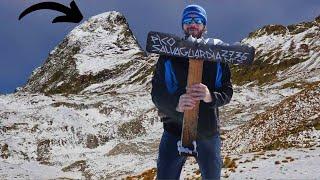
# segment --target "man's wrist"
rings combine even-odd
[[[177,113],[178,112],[181,112],[179,108],[179,104],[176,108]]]
[[[207,103],[213,102],[212,101],[212,97],[210,92],[208,93],[207,94],[203,101]]]

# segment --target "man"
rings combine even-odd
[[[187,87],[188,59],[182,58],[164,56],[160,56],[156,65],[156,69],[152,81],[152,100],[158,109],[164,128],[164,130],[159,147],[159,154],[157,164],[157,179],[179,179],[182,168],[186,160],[186,156],[180,156],[177,149],[177,142],[181,139],[181,135],[183,119],[183,112],[192,109],[200,99],[198,126],[197,130],[198,132],[196,141],[198,156],[195,157],[199,165],[201,173],[203,179],[220,179],[222,161],[220,156],[221,146],[219,127],[219,116],[218,107],[222,106],[230,102],[233,92],[232,86],[230,80],[230,70],[227,64],[216,62],[211,62],[205,61],[203,65],[203,70],[202,83],[197,84]],[[207,43],[223,44],[222,40],[214,39],[204,39],[203,36],[206,32],[207,18],[205,10],[200,5],[189,5],[184,9],[182,17],[182,27],[185,34],[186,38],[190,36],[200,39]]]

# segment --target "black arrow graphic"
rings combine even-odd
[[[47,9],[59,11],[67,15],[63,16],[59,16],[55,18],[52,22],[52,23],[63,22],[68,22],[79,23],[83,18],[82,14],[75,2],[76,1],[72,1],[70,4],[70,8],[58,3],[54,2],[44,2],[33,5],[25,10],[20,14],[19,19],[20,20],[25,16],[31,12],[43,9]]]

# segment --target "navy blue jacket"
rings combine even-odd
[[[151,92],[152,100],[157,108],[165,129],[170,133],[179,136],[181,135],[183,118],[183,113],[176,111],[180,96],[186,92],[188,69],[189,64],[188,59],[175,57],[160,56],[158,60],[152,81],[152,90]],[[229,103],[232,97],[233,93],[232,85],[230,79],[230,70],[228,64],[204,61],[203,70],[202,83],[208,87],[212,97],[212,102],[208,103],[200,101],[197,139],[204,139],[211,137],[220,131],[219,113],[218,108],[219,107]]]

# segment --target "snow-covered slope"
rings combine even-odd
[[[113,11],[95,16],[77,27],[52,51],[43,65],[35,70],[26,85],[16,93],[7,95],[0,95],[0,179],[12,179],[16,177],[24,179],[103,179],[118,178],[130,176],[154,178],[158,146],[162,131],[162,126],[150,96],[150,83],[154,66],[157,56],[145,54],[137,43],[123,15]],[[319,16],[315,21],[301,23],[285,27],[272,25],[266,26],[252,33],[241,42],[251,44],[257,48],[256,61],[252,67],[232,67],[235,93],[231,103],[221,109],[221,115],[223,146],[222,152],[225,165],[222,176],[226,178],[251,177],[258,179],[271,177],[284,178],[290,173],[298,177],[318,177],[309,175],[305,176],[302,173],[313,173],[317,164],[305,168],[306,162],[317,160],[319,149],[319,102],[319,69]],[[199,178],[199,170],[193,159],[189,159],[183,170],[183,177]],[[293,153],[293,163],[282,162],[289,153]],[[264,150],[264,155],[253,160],[256,155],[251,152]],[[278,166],[273,162],[280,160],[282,165]],[[274,170],[284,171],[287,167],[285,174]],[[263,168],[260,163],[268,163]],[[308,151],[307,147],[315,150]]]
[[[142,84],[147,82],[146,77],[151,74],[151,65],[152,59],[145,57],[145,54],[138,44],[129,27],[124,16],[117,12],[111,11],[93,17],[88,20],[71,31],[61,43],[50,53],[48,58],[44,64],[33,72],[25,87],[22,88],[22,91],[51,94],[60,93],[80,93],[101,92],[112,91],[130,84]]]
[[[235,93],[233,100],[228,106],[223,108],[225,113],[223,115],[227,126],[230,120],[234,124],[237,120],[241,124],[242,122],[252,118],[256,115],[265,111],[267,107],[273,106],[279,103],[284,99],[299,92],[311,83],[320,81],[320,16],[313,21],[309,22],[304,22],[287,26],[277,25],[267,25],[253,32],[241,42],[254,46],[256,50],[255,60],[252,66],[248,67],[244,67],[232,66],[232,77]]]
[[[4,96],[0,96],[0,117],[1,121],[0,132],[1,136],[0,145],[0,150],[1,161],[9,167],[13,166],[22,169],[26,166],[33,166],[29,168],[47,170],[54,169],[56,173],[48,174],[45,178],[72,177],[117,177],[124,174],[136,173],[143,170],[139,168],[147,168],[151,166],[152,159],[155,159],[155,153],[162,127],[156,116],[156,110],[153,106],[148,93],[135,91],[137,92],[118,95],[98,95],[92,96],[76,95],[62,96],[58,95],[46,96],[37,94],[19,93]],[[30,179],[37,179],[44,176],[39,176],[37,172],[30,170]],[[0,179],[4,178],[6,173],[6,169],[0,169]],[[25,176],[25,172],[15,172],[24,174]]]
[[[235,83],[243,85],[242,84],[251,82],[258,85],[267,84],[273,84],[280,81],[284,81],[276,85],[283,85],[290,82],[297,82],[311,79],[311,81],[319,80],[319,78],[314,79],[315,75],[319,73],[320,66],[319,62],[320,50],[320,16],[314,19],[314,21],[301,23],[287,26],[287,27],[280,25],[268,25],[251,33],[248,38],[243,39],[242,43],[250,44],[256,48],[255,63],[249,68],[233,68],[233,78]]]
[[[280,103],[266,110],[267,111],[256,116],[247,123],[228,132],[225,136],[224,149],[234,153],[239,153],[263,150],[271,150],[280,148],[297,147],[308,147],[320,145],[320,81],[308,86],[302,91],[285,99]]]
[[[55,178],[100,177],[116,177],[141,171],[143,167],[148,168],[154,159],[162,126],[158,119],[156,110],[152,103],[149,93],[153,66],[157,57],[153,55],[146,57],[130,30],[124,16],[117,12],[112,11],[95,16],[72,30],[68,35],[50,54],[45,63],[34,71],[26,85],[18,93],[0,96],[0,124],[1,142],[0,146],[1,160],[5,167],[15,167],[23,178],[29,173],[31,179]],[[45,175],[39,173],[36,169],[47,170],[52,170],[53,173]],[[0,170],[0,179],[13,176],[6,176],[6,168]],[[27,166],[31,166],[29,171],[19,171]]]

